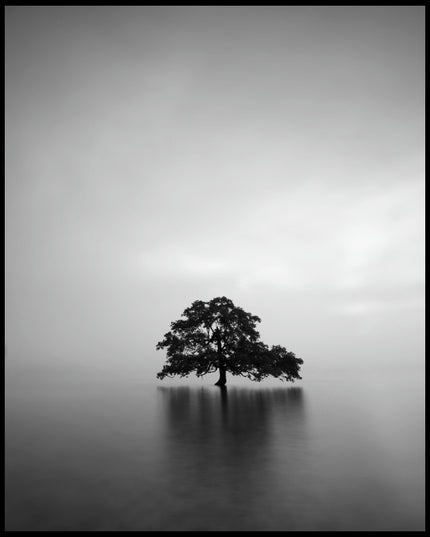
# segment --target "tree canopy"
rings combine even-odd
[[[227,371],[233,375],[240,375],[255,381],[260,381],[269,376],[292,382],[302,378],[299,374],[302,359],[296,357],[294,353],[279,345],[275,345],[270,348],[260,340],[260,335],[256,328],[261,319],[235,306],[231,300],[225,297],[218,297],[206,302],[199,300],[193,302],[191,306],[185,309],[180,319],[171,323],[171,330],[164,335],[164,339],[157,344],[157,350],[167,349],[167,362],[156,376],[160,379],[177,375],[185,377],[194,372],[198,377],[218,371],[220,375],[217,385],[225,385]]]

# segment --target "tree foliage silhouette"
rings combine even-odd
[[[260,340],[260,335],[256,328],[256,324],[261,322],[260,318],[244,311],[242,308],[235,306],[231,300],[225,297],[218,297],[206,302],[198,300],[193,302],[189,308],[185,309],[180,319],[171,323],[171,329],[157,345],[157,350],[167,349],[167,362],[156,376],[160,379],[177,375],[186,377],[193,372],[199,377],[218,370],[220,375],[217,385],[226,385],[226,373],[243,376],[258,382],[269,376],[292,382],[303,377],[298,374],[303,360],[281,346],[275,345],[270,348]]]

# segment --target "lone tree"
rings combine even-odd
[[[198,300],[183,312],[181,319],[171,323],[171,329],[157,345],[157,350],[167,349],[167,362],[156,376],[161,379],[178,375],[185,378],[194,371],[199,377],[219,370],[219,381],[215,384],[223,387],[226,383],[226,375],[227,371],[234,375],[241,375],[255,381],[260,381],[269,375],[284,380],[294,382],[295,379],[301,379],[299,372],[303,360],[281,346],[277,345],[270,348],[260,340],[260,335],[256,329],[256,323],[261,321],[259,317],[254,316],[235,306],[231,300],[225,297],[218,297],[206,302]]]

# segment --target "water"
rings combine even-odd
[[[170,384],[141,382],[138,378],[49,378],[20,377],[6,379],[6,527],[7,531],[192,530],[424,530],[424,382],[418,378],[315,379],[297,384],[244,384],[220,389],[207,382]]]

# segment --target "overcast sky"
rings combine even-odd
[[[189,6],[7,7],[6,12],[6,359],[23,364],[91,365],[141,371],[152,380],[165,359],[154,347],[191,301],[225,295],[261,319],[260,332],[266,344],[281,344],[304,359],[303,374],[325,368],[396,365],[420,367],[423,363],[424,227],[424,6]]]

